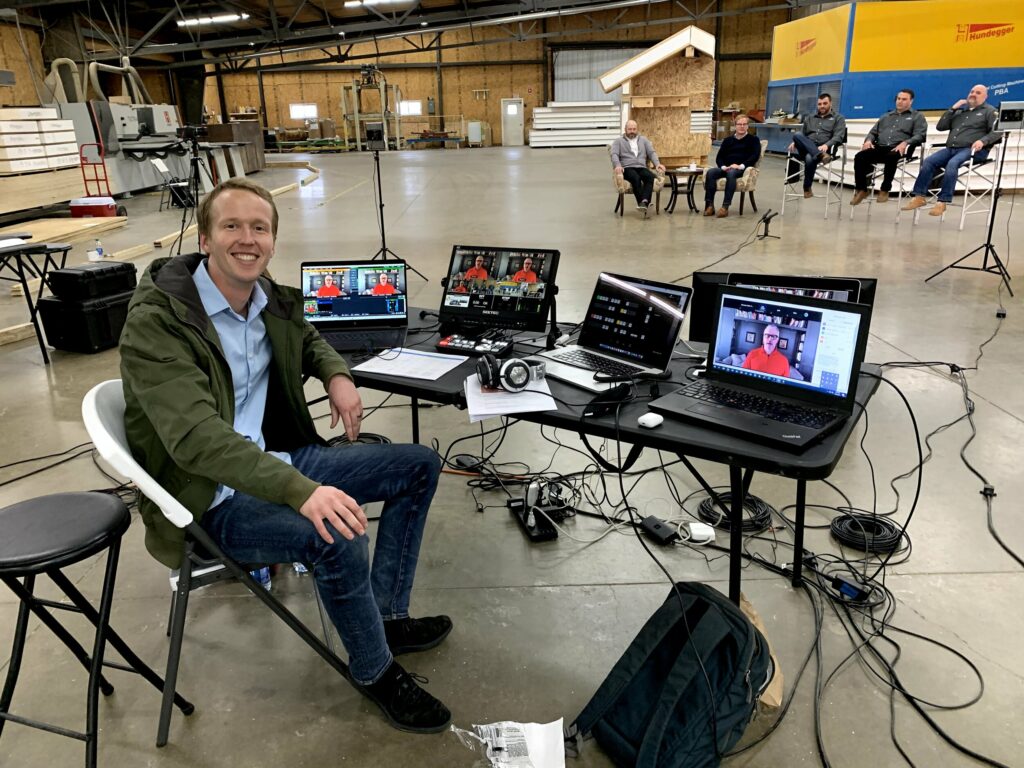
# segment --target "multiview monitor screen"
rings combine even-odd
[[[560,251],[545,249],[457,245],[453,248],[439,314],[442,324],[466,327],[502,328],[541,332],[545,330],[552,300]]]

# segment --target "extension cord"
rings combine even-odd
[[[545,514],[540,514],[547,509],[539,506],[528,507],[522,499],[511,499],[506,502],[509,510],[519,523],[524,532],[532,542],[542,542],[556,539],[559,534]]]

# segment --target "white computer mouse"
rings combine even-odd
[[[665,419],[659,414],[651,412],[643,413],[638,419],[637,422],[640,427],[651,429],[658,427]]]

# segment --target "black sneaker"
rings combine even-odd
[[[428,683],[427,679],[418,675],[408,673],[394,660],[382,677],[377,682],[365,686],[353,683],[356,688],[379,706],[390,723],[399,730],[415,733],[436,733],[445,730],[451,722],[451,713],[443,704],[420,687],[419,683]]]
[[[408,618],[385,621],[384,628],[387,643],[393,655],[397,655],[428,650],[437,646],[446,638],[453,628],[453,624],[447,614],[433,617],[425,617],[420,619]]]

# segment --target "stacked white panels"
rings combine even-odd
[[[547,107],[538,107],[533,110],[533,123],[529,135],[530,147],[570,147],[601,146],[609,144],[620,134],[621,111],[618,105],[610,100],[590,102],[549,102]]]
[[[72,121],[60,119],[56,109],[40,107],[0,107],[0,173],[19,173],[57,169],[79,165],[79,150]]]

